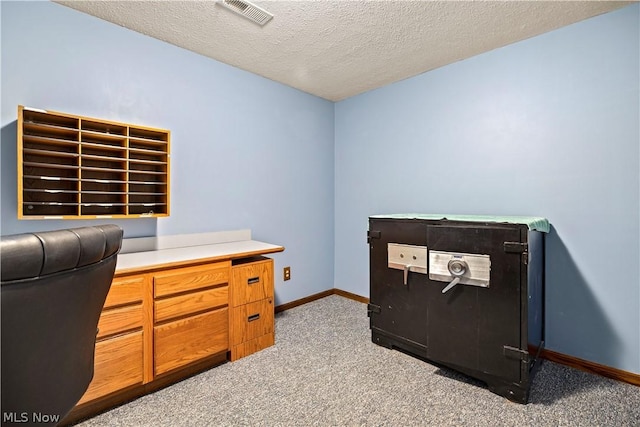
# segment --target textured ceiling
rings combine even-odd
[[[55,1],[61,4],[133,30],[332,101],[337,101],[503,46],[622,7],[633,2],[585,1],[378,1],[356,0],[254,1],[253,3],[273,14],[274,18],[262,27],[217,4],[215,0],[205,1],[152,1]]]

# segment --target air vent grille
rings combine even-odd
[[[273,18],[273,15],[261,8],[245,0],[222,0],[218,3],[240,15],[262,26],[263,26]]]

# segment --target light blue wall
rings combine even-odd
[[[546,216],[554,227],[547,240],[547,349],[640,374],[640,229],[639,9],[637,4],[408,79],[336,104],[335,287],[368,296],[368,248],[366,244],[367,217],[372,214],[414,212],[437,213],[524,215]]]
[[[640,234],[639,11],[638,4],[464,61],[334,104],[320,99],[49,2],[2,2],[1,7],[1,58],[0,229],[2,234],[83,225],[93,221],[17,221],[16,216],[16,109],[18,104],[170,129],[172,133],[172,215],[168,218],[118,221],[128,237],[252,228],[255,238],[284,245],[288,250],[275,256],[277,305],[334,287],[368,297],[367,218],[370,214],[413,211],[434,212],[540,215],[548,217],[554,226],[547,245],[547,348],[640,374]],[[293,280],[283,283],[279,273],[284,265],[292,265]]]
[[[333,256],[334,104],[285,86],[50,2],[3,2],[2,6],[1,203],[1,234],[95,224],[99,221],[37,221],[16,219],[16,117],[18,104],[87,116],[169,129],[172,133],[171,150],[171,217],[156,219],[136,219],[115,221],[125,229],[125,237],[178,234],[251,228],[255,239],[283,245],[287,251],[276,255],[276,305],[333,288]],[[286,265],[292,266],[292,280],[283,284],[281,270]]]

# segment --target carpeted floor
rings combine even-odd
[[[83,422],[82,426],[408,426],[640,426],[640,388],[544,361],[533,382],[529,405],[514,404],[488,391],[483,384],[449,370],[439,368],[397,351],[385,349],[371,342],[366,305],[338,296],[330,296],[276,315],[276,345],[239,361],[220,366]]]

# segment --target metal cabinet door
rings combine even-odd
[[[505,355],[505,346],[520,348],[521,328],[520,305],[521,283],[521,255],[505,252],[505,242],[520,242],[521,234],[517,227],[476,225],[429,225],[427,229],[427,243],[429,250],[489,255],[491,263],[489,288],[458,284],[443,294],[442,290],[448,285],[445,281],[429,280],[428,331],[428,358],[450,366],[497,376],[509,381],[520,381],[521,361],[510,354]]]
[[[400,347],[426,357],[427,335],[427,275],[413,272],[408,274],[406,286],[404,282],[404,271],[388,268],[388,243],[400,243],[409,245],[426,246],[426,225],[423,221],[381,220],[370,219],[370,233],[374,231],[375,237],[370,238],[370,306],[379,307],[379,312],[370,312],[370,327],[374,333],[379,332],[388,337],[393,338],[394,344],[400,341]]]

